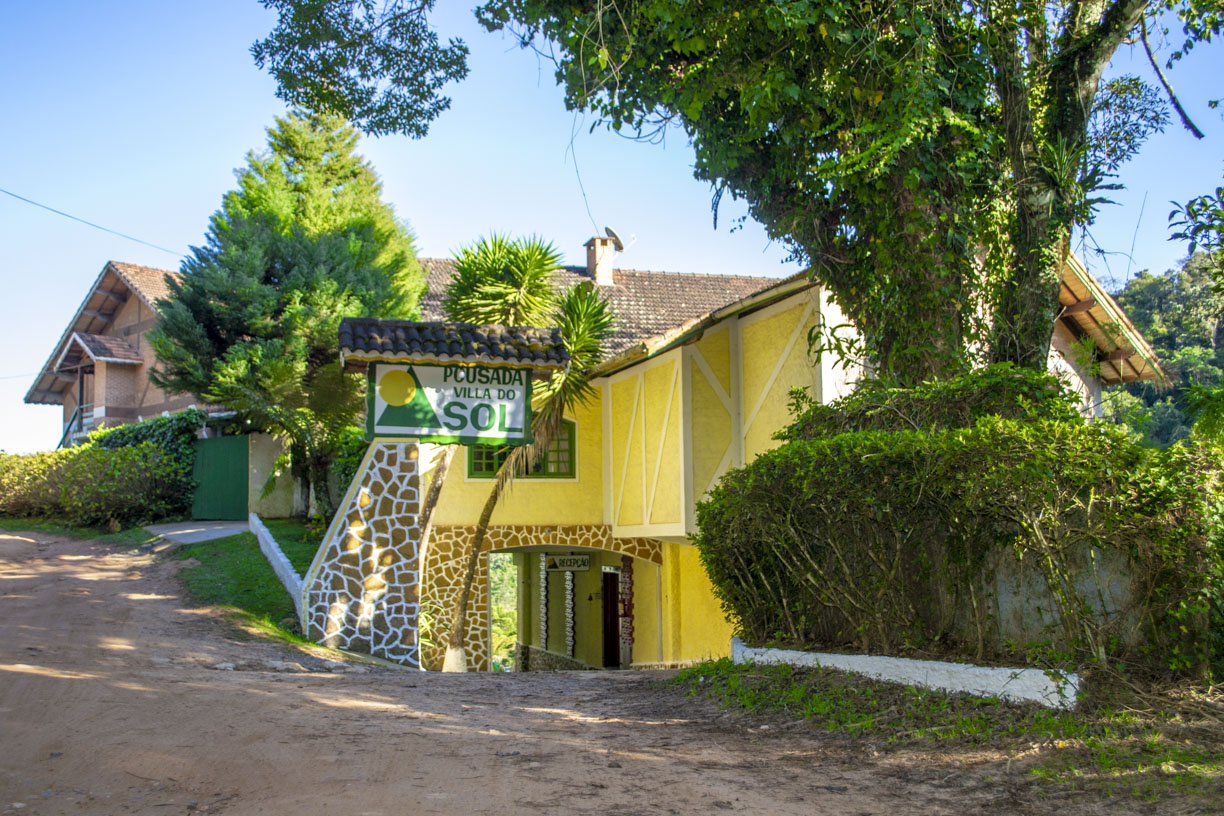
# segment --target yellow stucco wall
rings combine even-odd
[[[579,407],[568,416],[576,423],[577,479],[552,479],[522,478],[514,480],[494,511],[491,524],[548,525],[603,524],[601,413],[598,391],[590,403]],[[467,448],[462,446],[454,458],[435,513],[435,524],[442,526],[475,524],[492,485],[491,479],[468,479]],[[425,445],[421,453],[427,467],[422,483],[429,485],[439,446]]]
[[[647,445],[648,468],[647,483],[651,491],[649,502],[649,524],[677,524],[682,521],[683,463],[681,452],[681,402],[682,392],[678,375],[680,362],[678,358],[675,364],[661,366],[646,373],[646,396],[648,412],[658,412],[655,421],[647,421],[647,427],[656,431],[648,436]]]
[[[732,364],[730,344],[731,329],[728,321],[721,330],[706,335],[696,345],[690,360],[691,399],[689,408],[692,425],[692,471],[694,500],[698,502],[712,485],[721,464],[734,465],[731,449],[734,433],[732,413],[735,403],[728,405],[726,400],[734,400],[731,384],[731,370]]]
[[[613,383],[610,388],[612,420],[611,462],[612,506],[614,524],[629,526],[643,524],[644,468],[641,411],[641,379],[633,377]]]
[[[742,321],[743,419],[744,461],[749,462],[759,454],[779,445],[771,436],[789,422],[788,400],[790,389],[795,386],[808,386],[814,394],[819,394],[819,366],[807,354],[807,331],[816,324],[816,312],[812,302],[816,296],[803,293],[786,301],[784,309],[761,319]],[[780,371],[777,364],[784,354],[784,359]]]
[[[295,481],[286,471],[277,479],[270,494],[264,498],[263,490],[278,458],[285,453],[286,447],[283,441],[271,435],[262,433],[248,434],[248,507],[263,518],[286,518],[293,515],[296,489]],[[361,478],[359,473],[353,478]]]
[[[662,592],[662,663],[683,663],[730,655],[732,628],[725,618],[694,546],[666,541],[660,577]]]
[[[634,624],[634,643],[631,661],[635,664],[650,664],[663,662],[660,639],[661,633],[659,615],[659,592],[660,566],[640,559],[635,559],[634,564],[633,620]]]
[[[614,527],[632,529],[631,535],[673,534],[683,521],[684,458],[682,452],[683,405],[680,351],[676,350],[613,379],[608,388],[611,438],[609,443],[612,513]]]

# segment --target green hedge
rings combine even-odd
[[[208,416],[202,411],[193,409],[173,415],[95,432],[87,443],[78,447],[27,455],[0,454],[0,515],[56,517],[78,525],[122,524],[143,523],[186,513],[190,509],[193,492],[194,438]]]
[[[24,455],[0,453],[0,513],[15,516],[54,516],[59,514],[60,504],[60,490],[63,466],[72,456],[72,449],[68,449]]]
[[[980,417],[993,416],[1017,419],[1079,422],[1083,419],[1078,408],[1079,396],[1057,377],[1047,372],[1018,367],[1010,363],[999,363],[963,373],[953,379],[927,382],[911,388],[904,388],[885,380],[865,380],[850,395],[828,404],[817,404],[803,388],[791,392],[791,411],[796,418],[792,425],[775,434],[775,438],[786,441],[825,438],[842,433],[873,430],[887,431],[930,430],[972,427]]]
[[[110,450],[94,446],[83,447],[67,461],[62,474],[60,500],[62,515],[74,524],[92,526],[114,522],[123,525],[147,522],[182,513],[185,509],[181,485],[191,481],[191,464],[173,458],[151,441]]]
[[[984,416],[973,427],[934,431],[867,431],[792,441],[727,474],[698,510],[697,546],[723,606],[749,642],[784,641],[806,647],[843,647],[896,654],[936,646],[973,658],[1006,652],[1009,621],[999,620],[997,570],[1033,577],[1022,603],[1039,607],[1049,625],[1042,633],[1045,647],[1063,653],[1071,662],[1129,660],[1153,668],[1203,675],[1224,668],[1224,554],[1219,448],[1193,444],[1162,451],[1145,450],[1105,424],[1051,420],[1023,421]],[[1130,605],[1117,609],[1107,599],[1108,563],[1123,564]]]

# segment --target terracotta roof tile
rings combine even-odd
[[[121,262],[110,261],[110,266],[114,267],[135,291],[151,306],[155,306],[156,301],[169,297],[170,289],[165,278],[181,279],[182,275],[177,271],[172,271]]]
[[[524,366],[540,369],[562,369],[569,360],[558,328],[545,329],[525,327],[483,326],[462,323],[420,322],[366,318],[346,318],[340,323],[339,336],[341,355],[347,369],[362,368],[369,361],[439,362],[478,361],[483,363]]]
[[[73,335],[73,339],[79,341],[94,359],[137,362],[142,363],[143,359],[139,352],[127,340],[120,337],[82,333],[78,332]]]
[[[608,354],[614,355],[635,344],[664,333],[689,321],[779,283],[778,278],[646,271],[616,269],[613,274],[614,285],[600,287],[613,308],[617,321]],[[427,291],[421,300],[422,320],[443,320],[442,302],[446,288],[454,272],[453,260],[445,259],[420,259],[426,273]],[[584,266],[568,266],[562,268],[557,277],[560,285],[566,288],[592,280]]]

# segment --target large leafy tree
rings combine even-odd
[[[449,317],[455,321],[559,328],[570,360],[566,369],[554,373],[533,392],[532,443],[512,448],[497,473],[477,521],[476,531],[463,556],[465,563],[464,579],[451,616],[444,671],[466,671],[467,614],[476,570],[494,510],[513,479],[535,467],[561,433],[564,414],[589,400],[595,393],[588,374],[605,356],[614,321],[610,306],[598,289],[587,282],[560,292],[553,282],[562,258],[552,245],[534,238],[513,240],[494,235],[460,251],[456,261],[456,272],[447,290],[444,306]]]
[[[171,296],[159,304],[161,316],[149,338],[161,364],[151,375],[156,384],[171,391],[192,394],[242,412],[255,426],[286,436],[295,471],[310,482],[320,511],[328,516],[335,509],[330,470],[344,429],[355,420],[363,406],[361,378],[340,371],[336,338],[339,321],[346,316],[414,317],[423,284],[409,231],[380,198],[380,184],[373,170],[355,151],[358,134],[340,118],[294,114],[278,120],[268,131],[268,151],[248,154],[247,165],[238,171],[238,188],[224,195],[221,208],[212,216],[204,246],[195,248],[182,266],[183,278],[171,282]]]
[[[1112,55],[1130,36],[1147,45],[1145,18],[1172,8],[1183,18],[1185,39],[1178,54],[1220,32],[1221,18],[1216,0],[1008,0],[987,4],[940,0],[846,3],[835,0],[773,0],[769,2],[642,0],[489,0],[477,12],[489,28],[511,28],[527,43],[551,42],[569,105],[598,112],[613,128],[642,135],[669,123],[685,128],[696,151],[696,175],[748,202],[752,214],[829,288],[861,330],[877,370],[910,382],[956,369],[972,348],[986,348],[993,358],[1044,367],[1072,228],[1090,220],[1095,196],[1151,129],[1164,125],[1159,98],[1148,84],[1129,76],[1102,87],[1101,76]],[[369,101],[400,86],[387,66],[409,64],[433,53],[437,42],[387,37],[382,22],[412,16],[425,28],[430,4],[391,2],[378,14],[343,0],[276,0],[281,22],[269,40],[281,50],[275,74],[302,86],[330,89],[352,82],[360,92],[318,99],[356,117],[366,129],[420,134],[421,118],[389,118]],[[344,37],[329,37],[319,23],[340,16]]]

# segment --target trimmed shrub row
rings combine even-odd
[[[84,446],[20,456],[0,453],[0,514],[15,516],[38,516],[62,519],[75,525],[130,524],[142,523],[183,514],[190,509],[193,491],[194,437],[206,418],[203,411],[189,410],[170,416],[96,432]]]
[[[795,439],[728,474],[698,509],[698,546],[717,595],[747,641],[901,654],[930,647],[975,659],[1011,653],[1024,645],[1025,632],[1041,650],[1075,664],[1121,660],[1160,670],[1205,676],[1224,669],[1224,512],[1220,448],[1197,444],[1146,450],[1109,425],[1079,421],[1006,419],[984,414],[967,427],[922,432],[872,430]]]

